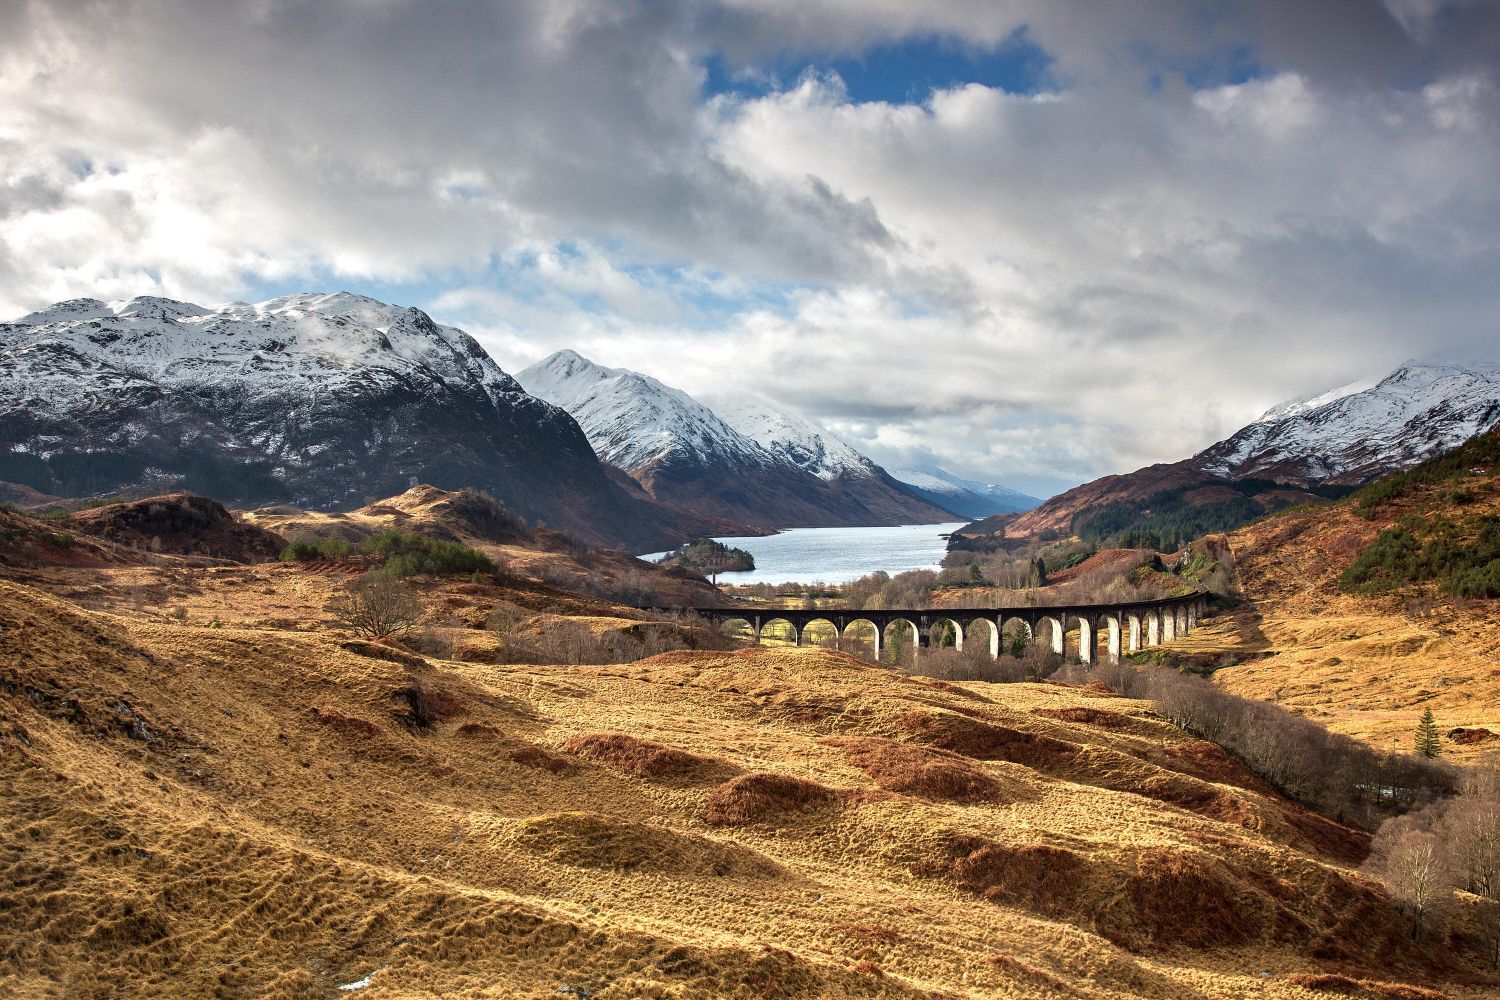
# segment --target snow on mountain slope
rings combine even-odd
[[[235,303],[213,309],[149,295],[110,305],[90,298],[63,302],[0,327],[0,479],[76,496],[168,481],[233,502],[283,500],[324,508],[404,491],[413,476],[446,487],[472,486],[490,491],[519,513],[606,543],[636,545],[641,538],[670,538],[669,517],[612,481],[568,413],[525,392],[465,332],[435,323],[425,313],[346,293],[306,293],[255,304]]]
[[[1500,423],[1500,364],[1494,361],[1440,362],[1414,360],[1406,363],[1376,384],[1355,383],[1322,395],[1277,406],[1255,422],[1196,456],[1193,462],[1206,473],[1233,478],[1261,477],[1302,484],[1313,482],[1351,484],[1414,465]]]
[[[762,401],[733,399],[712,408],[675,388],[640,373],[598,365],[566,349],[527,368],[516,376],[527,390],[570,411],[599,455],[634,476],[653,496],[683,506],[770,527],[933,523],[948,519],[948,513],[907,491],[862,455],[809,421],[779,411]]]
[[[1408,362],[1377,382],[1354,382],[1334,390],[1279,405],[1228,438],[1187,459],[1102,478],[1066,491],[998,527],[1009,537],[1032,537],[1044,532],[1069,533],[1082,516],[1112,504],[1141,504],[1158,494],[1194,495],[1193,505],[1210,505],[1216,496],[1241,494],[1266,510],[1313,498],[1296,487],[1353,486],[1417,464],[1500,424],[1500,361],[1427,358]],[[1233,487],[1228,494],[1202,487]]]
[[[729,425],[767,450],[825,481],[831,481],[842,477],[871,478],[878,474],[878,466],[851,446],[808,419],[782,411],[767,401],[747,396],[714,398],[714,409]]]
[[[574,416],[601,458],[629,472],[640,472],[672,458],[677,453],[688,453],[706,462],[723,461],[754,466],[771,464],[770,456],[708,408],[680,390],[636,372],[599,366],[570,350],[562,350],[518,373],[518,381],[532,394],[564,408]]]

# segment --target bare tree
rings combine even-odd
[[[1461,887],[1474,894],[1500,902],[1500,768],[1481,767],[1470,774],[1461,795],[1444,814],[1438,829],[1450,848],[1456,880]]]
[[[373,571],[364,574],[347,583],[330,604],[329,609],[336,619],[359,635],[374,638],[404,635],[420,621],[424,612],[423,606],[409,586],[395,577],[381,571]]]
[[[1411,917],[1413,938],[1419,937],[1442,901],[1451,895],[1451,878],[1446,868],[1443,846],[1436,834],[1417,828],[1407,816],[1385,823],[1375,837],[1366,868],[1385,882],[1397,902]]]

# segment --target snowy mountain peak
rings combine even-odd
[[[1018,513],[1034,508],[1042,501],[1036,498],[996,483],[983,483],[958,477],[936,466],[930,466],[920,469],[892,469],[891,474],[898,480],[916,488],[958,513],[978,518],[1000,513]]]
[[[878,469],[868,458],[830,432],[806,418],[783,411],[764,399],[746,396],[714,398],[713,406],[729,425],[773,454],[781,457],[823,480],[830,481],[841,477],[868,478],[877,475]]]
[[[1317,482],[1358,483],[1384,473],[1414,465],[1500,423],[1500,363],[1485,361],[1448,363],[1414,359],[1377,381],[1365,380],[1275,407],[1260,419],[1195,457],[1195,464],[1208,473],[1235,478],[1259,476],[1297,483]]]
[[[602,459],[628,471],[638,472],[675,459],[691,458],[697,462],[727,460],[763,465],[768,459],[761,449],[688,394],[641,373],[599,365],[572,351],[559,351],[517,374],[517,379],[527,391],[571,412]]]
[[[695,509],[769,526],[930,523],[944,519],[946,512],[901,486],[853,448],[806,419],[783,412],[762,400],[735,398],[710,406],[646,374],[598,365],[572,350],[557,351],[517,375],[528,391],[571,412],[600,456],[630,473],[653,495]]]

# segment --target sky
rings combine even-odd
[[[1500,354],[1500,1],[1492,0],[1120,0],[782,0],[457,2],[452,0],[122,0],[109,3],[20,0],[0,6],[0,319],[68,298],[157,294],[208,304],[341,288],[412,306],[469,331],[511,372],[563,346],[697,393],[750,390],[817,420],[888,466],[940,466],[1042,495],[1098,476],[1189,456],[1283,400],[1389,370],[1410,356]]]

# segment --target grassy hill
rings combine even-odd
[[[405,643],[356,640],[330,617],[333,596],[360,567],[342,559],[234,564],[108,547],[97,563],[0,566],[0,994],[8,996],[334,996],[583,997],[1316,997],[1334,986],[1373,996],[1429,996],[1397,982],[1483,992],[1489,982],[1450,950],[1415,941],[1382,888],[1355,872],[1368,838],[1280,797],[1223,751],[1168,724],[1146,703],[1116,696],[1099,685],[949,683],[909,677],[827,649],[736,649],[689,623],[662,621],[544,580],[550,568],[590,574],[590,552],[550,550],[533,539],[483,543],[461,529],[446,498],[423,495],[350,520],[369,533],[435,516],[504,566],[501,575],[412,577],[425,622]],[[291,535],[320,519],[285,511],[275,526]]]
[[[1227,653],[1241,664],[1216,673],[1217,682],[1238,693],[1274,701],[1384,748],[1408,748],[1421,710],[1432,708],[1445,735],[1443,751],[1461,760],[1500,749],[1500,741],[1472,732],[1448,738],[1450,731],[1483,729],[1500,735],[1500,634],[1495,627],[1500,595],[1491,582],[1498,568],[1495,521],[1500,512],[1500,434],[1491,432],[1444,456],[1371,485],[1341,502],[1291,510],[1243,527],[1229,535],[1246,604],[1237,614],[1191,636],[1183,646],[1205,654]]]

